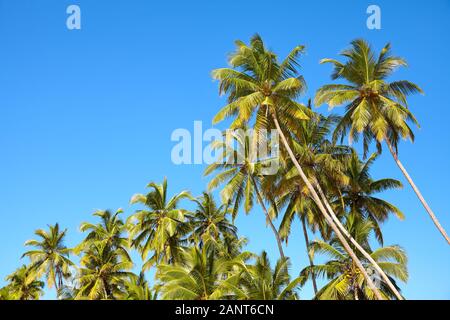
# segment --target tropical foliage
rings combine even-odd
[[[395,69],[406,64],[405,60],[392,55],[390,45],[385,46],[377,56],[365,40],[353,40],[350,48],[342,52],[345,62],[329,59],[321,60],[334,66],[332,78],[346,80],[345,84],[327,84],[318,90],[314,99],[316,105],[327,104],[332,107],[343,104],[347,107],[343,116],[318,114],[309,102],[305,105],[298,101],[306,89],[306,82],[299,70],[300,57],[305,46],[296,46],[283,60],[267,48],[259,35],[252,37],[249,44],[239,41],[229,59],[229,67],[213,70],[212,77],[219,81],[219,93],[227,96],[227,102],[213,118],[214,124],[231,117],[230,128],[239,131],[224,131],[224,141],[214,141],[210,147],[218,152],[218,161],[205,168],[205,174],[210,180],[207,190],[195,197],[187,190],[171,193],[167,179],[148,183],[148,193],[132,195],[130,202],[135,212],[98,210],[93,213],[93,222],[83,222],[80,227],[84,239],[71,247],[66,246],[67,230],[61,230],[58,223],[36,231],[37,240],[29,240],[24,244],[31,249],[21,256],[29,261],[5,279],[7,284],[0,290],[0,300],[22,299],[27,300],[42,298],[45,288],[55,287],[58,299],[152,300],[157,299],[193,299],[291,300],[302,298],[301,289],[308,281],[312,282],[316,299],[364,300],[369,299],[404,299],[399,287],[408,280],[407,253],[398,245],[384,246],[382,225],[393,215],[402,220],[406,215],[394,204],[383,198],[383,191],[393,192],[402,187],[402,183],[396,179],[375,177],[372,166],[380,156],[382,143],[386,143],[403,172],[404,168],[398,160],[399,138],[415,138],[408,122],[417,123],[407,104],[407,95],[423,91],[415,84],[406,80],[387,82],[388,78]],[[240,212],[253,214],[246,219],[263,219],[272,232],[279,253],[271,258],[269,249],[257,254],[248,251],[249,240],[240,234],[235,222]],[[302,265],[291,266],[291,257],[285,256],[285,249],[296,232],[304,238],[304,243],[296,246]],[[262,156],[253,149],[268,143],[276,134],[280,139],[277,144],[269,146],[269,151],[280,150],[277,155]],[[362,136],[362,157],[358,153],[358,148],[345,144],[342,138],[348,135],[351,143]],[[367,157],[372,141],[378,151]],[[418,193],[409,175],[405,174],[414,189]],[[272,132],[268,137],[261,132]],[[301,227],[295,228],[297,219]]]

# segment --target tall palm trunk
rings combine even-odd
[[[301,220],[303,232],[305,240],[306,248],[310,266],[312,271],[311,273],[312,279],[313,287],[315,295],[317,295],[318,290],[317,286],[315,273],[313,270],[314,265],[313,258],[310,252],[309,247],[309,240],[307,231],[306,226],[305,218],[306,217],[302,216]]]
[[[410,176],[400,161],[397,154],[387,138],[385,140],[388,147],[396,163],[411,186],[424,207],[429,215],[433,221],[435,225],[447,242],[450,245],[450,240],[444,229],[441,225],[433,212],[425,200],[418,188],[415,184]]]
[[[355,263],[360,270],[364,277],[367,282],[368,286],[374,293],[374,294],[378,300],[384,300],[379,290],[375,285],[370,277],[367,273],[364,267],[334,222],[327,212],[319,197],[317,193],[303,171],[294,154],[288,143],[287,139],[281,129],[276,115],[272,112],[272,117],[279,135],[281,136],[283,144],[284,145],[300,176],[310,192],[313,199],[319,208],[320,211],[326,220],[328,224],[332,229],[342,244],[345,250],[349,255]]]
[[[358,289],[358,287],[354,285],[354,296],[355,300],[359,300]]]
[[[281,239],[277,230],[273,223],[271,218],[268,212],[261,195],[257,186],[257,184],[253,176],[252,177],[252,181],[254,185],[255,191],[257,195],[258,201],[260,204],[263,210],[267,220],[276,238],[277,243],[280,256],[283,260],[285,257],[284,253],[283,251]]]
[[[57,270],[55,270],[53,276],[53,280],[55,287],[56,295],[58,299],[59,291],[59,283],[57,275]]]
[[[316,181],[316,187],[318,190],[323,202],[324,202],[332,218],[336,224],[342,232],[366,259],[370,262],[386,283],[391,290],[399,300],[405,300],[402,296],[398,291],[389,278],[377,263],[365,249],[357,242],[345,228],[337,217],[330,205],[320,185]]]

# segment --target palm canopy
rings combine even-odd
[[[157,293],[153,291],[150,287],[148,282],[145,278],[143,271],[137,276],[134,275],[129,277],[123,283],[124,289],[124,293],[122,299],[129,300],[155,300],[157,296]]]
[[[29,240],[25,242],[25,246],[30,246],[35,248],[24,253],[22,257],[29,257],[31,261],[31,269],[35,270],[38,277],[45,275],[47,279],[47,283],[50,288],[54,285],[57,291],[63,286],[63,279],[70,277],[70,267],[75,265],[69,258],[69,255],[71,251],[64,243],[66,234],[66,230],[61,231],[57,222],[54,226],[50,226],[48,231],[41,229],[35,230],[35,235],[39,237],[39,240]]]
[[[75,299],[89,299],[93,300],[104,299],[117,299],[123,295],[124,281],[134,275],[129,270],[133,267],[133,263],[127,259],[123,252],[104,242],[100,241],[92,243],[85,251],[80,260],[81,265],[78,276],[76,280],[77,286]]]
[[[324,277],[329,280],[322,289],[320,289],[315,298],[328,300],[331,299],[346,300],[363,299],[375,299],[373,290],[369,288],[366,281],[360,271],[355,265],[353,261],[343,249],[339,241],[335,237],[328,242],[320,240],[312,241],[310,246],[311,254],[322,254],[331,258],[326,263],[307,267],[302,270],[303,283],[314,275],[318,277]],[[370,221],[364,221],[360,219],[353,219],[349,217],[346,224],[347,228],[354,238],[369,252],[371,257],[375,260],[382,270],[386,273],[398,291],[399,289],[394,279],[395,278],[404,282],[408,281],[407,258],[406,254],[402,248],[396,245],[383,247],[372,251],[369,244],[369,236],[373,229],[373,223]],[[372,276],[378,283],[377,287],[385,299],[395,299],[396,297],[387,285],[383,279],[378,277],[374,270]],[[371,264],[364,256],[359,257],[367,269],[370,270]]]
[[[139,210],[127,219],[130,235],[131,245],[138,249],[142,255],[143,259],[147,258],[148,253],[153,252],[153,256],[144,263],[143,267],[144,271],[163,259],[164,262],[175,262],[180,256],[180,246],[186,240],[182,238],[189,232],[189,226],[185,220],[187,211],[178,208],[179,202],[183,199],[193,199],[188,191],[183,191],[175,195],[169,199],[167,189],[167,179],[165,179],[161,185],[153,182],[147,185],[152,190],[145,195],[141,194],[134,195],[131,200],[131,204],[138,203],[144,205],[146,209]]]
[[[161,292],[162,299],[207,300],[214,300],[228,298],[233,296],[229,283],[233,283],[236,279],[233,267],[237,264],[243,265],[249,254],[247,253],[242,253],[232,259],[225,259],[217,255],[216,245],[210,246],[208,243],[201,248],[193,247],[183,249],[183,262],[172,265],[166,264],[158,265],[156,277],[158,281],[157,289]]]
[[[1,288],[0,289],[0,301],[15,300],[16,300],[16,297],[13,292],[11,286],[7,285]]]
[[[220,81],[220,93],[228,95],[228,104],[217,113],[212,122],[218,122],[227,117],[235,117],[230,127],[239,128],[248,123],[253,116],[255,120],[254,128],[258,132],[262,129],[270,129],[275,128],[281,139],[285,151],[293,162],[301,178],[307,187],[320,211],[358,266],[378,298],[383,299],[376,288],[346,240],[328,215],[326,207],[316,191],[313,185],[308,179],[290,146],[290,137],[285,136],[303,120],[307,120],[312,111],[294,100],[302,93],[305,86],[302,76],[298,72],[298,56],[304,47],[296,47],[283,62],[279,63],[276,54],[266,49],[261,38],[257,35],[250,40],[250,47],[240,41],[236,42],[237,48],[230,58],[230,64],[233,68],[221,69],[213,71],[213,77]],[[277,236],[279,245],[280,255],[283,256],[281,242]]]
[[[264,250],[259,257],[258,255],[254,264],[246,264],[240,276],[238,282],[233,291],[238,299],[251,300],[292,300],[298,298],[297,291],[301,278],[290,279],[289,271],[290,265],[289,258],[280,258],[273,269],[272,268],[267,254]]]
[[[226,205],[217,206],[211,193],[204,192],[200,198],[193,200],[197,203],[197,207],[193,213],[189,223],[192,228],[191,238],[196,242],[202,244],[209,239],[214,240],[214,239],[237,238],[237,229],[227,218],[229,211]]]
[[[332,127],[340,118],[332,115],[326,117],[316,114],[306,122],[300,123],[297,129],[292,132],[292,143],[294,152],[305,173],[314,185],[318,182],[327,190],[328,195],[339,194],[339,188],[349,182],[345,172],[344,160],[348,158],[350,151],[348,147],[331,143],[328,138]],[[310,192],[303,181],[299,176],[293,163],[287,159],[286,164],[275,184],[274,192],[277,196],[276,208],[286,207],[280,227],[280,233],[286,240],[290,232],[291,224],[295,216],[304,217],[313,230],[319,230],[326,239],[329,230],[317,206],[311,198]]]
[[[108,210],[98,210],[93,213],[93,215],[100,218],[100,223],[94,224],[87,222],[83,222],[80,227],[80,231],[88,233],[84,240],[73,250],[78,253],[85,248],[87,248],[94,243],[102,243],[122,252],[122,254],[127,260],[132,261],[128,254],[128,238],[124,236],[126,230],[126,226],[120,216],[123,211],[122,209],[118,209],[114,214]]]
[[[263,170],[268,167],[273,159],[269,158],[262,159],[258,159],[255,150],[257,142],[266,143],[265,139],[256,135],[253,131],[247,131],[245,127],[243,130],[231,130],[227,132],[227,139],[213,143],[212,148],[218,150],[222,151],[220,158],[214,163],[208,166],[204,173],[205,177],[217,171],[218,172],[211,180],[208,185],[208,189],[212,190],[223,184],[223,187],[220,193],[223,202],[231,207],[232,216],[234,220],[241,206],[243,206],[245,213],[249,213],[253,207],[257,190],[257,184],[263,177]]]
[[[5,278],[9,283],[3,290],[2,294],[6,296],[7,298],[15,300],[38,300],[43,294],[44,282],[37,280],[37,275],[34,268],[30,268],[29,266],[24,265]]]
[[[204,175],[208,175],[215,171],[222,170],[210,182],[208,188],[216,188],[220,184],[225,184],[221,192],[222,200],[227,206],[231,206],[233,222],[242,204],[247,215],[254,205],[254,197],[256,197],[263,210],[266,220],[275,236],[281,257],[285,257],[282,247],[282,243],[277,230],[267,209],[264,198],[268,198],[273,203],[273,199],[269,193],[263,194],[260,188],[262,182],[265,178],[265,169],[273,167],[273,161],[279,161],[273,157],[267,157],[267,154],[258,154],[258,145],[262,146],[264,144],[267,148],[267,135],[255,133],[253,130],[246,130],[246,126],[241,130],[228,130],[225,141],[220,141],[217,143],[213,143],[213,148],[222,149],[222,154],[218,161],[208,166]]]
[[[379,223],[384,222],[391,213],[400,219],[404,219],[404,214],[394,205],[376,196],[381,192],[402,187],[402,183],[395,179],[391,179],[387,178],[375,180],[371,177],[370,171],[371,167],[378,156],[376,153],[372,154],[367,161],[361,161],[357,153],[353,150],[351,157],[346,162],[346,173],[349,178],[349,183],[341,189],[341,197],[335,199],[334,204],[336,208],[344,209],[349,214],[364,219],[368,219],[374,223],[374,232],[381,244],[383,243],[382,233]],[[344,208],[340,205],[343,204]]]
[[[333,59],[323,59],[320,63],[331,63],[334,67],[332,79],[345,79],[348,84],[333,84],[325,85],[316,92],[315,103],[318,106],[326,102],[331,108],[340,105],[346,104],[346,111],[344,116],[337,126],[333,138],[343,137],[348,133],[351,140],[357,140],[361,133],[363,137],[364,149],[366,153],[371,142],[375,139],[378,149],[381,150],[381,142],[386,139],[396,148],[400,137],[414,139],[414,134],[408,123],[410,121],[418,126],[418,122],[407,106],[407,96],[416,93],[423,93],[419,86],[407,80],[388,82],[387,78],[398,68],[407,65],[405,59],[391,55],[391,47],[388,43],[377,56],[368,43],[360,38],[351,42],[351,47],[340,54],[347,60],[343,62]]]
[[[284,60],[280,62],[275,54],[266,48],[259,34],[252,37],[249,45],[239,40],[235,42],[236,50],[230,55],[229,62],[231,68],[225,68],[217,69],[212,72],[212,77],[220,82],[219,90],[221,94],[228,94],[228,104],[221,109],[213,119],[214,124],[228,117],[235,117],[230,128],[241,128],[250,121],[255,114],[255,129],[268,128],[271,119],[266,116],[276,113],[280,122],[294,127],[299,120],[304,120],[308,118],[309,110],[295,100],[305,89],[306,85],[304,80],[298,71],[299,64],[298,57],[304,50],[304,46],[298,46],[293,49]]]

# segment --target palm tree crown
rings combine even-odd
[[[57,222],[54,226],[49,226],[49,232],[41,229],[36,230],[35,234],[41,239],[37,240],[29,240],[25,242],[25,246],[33,246],[35,249],[28,251],[23,254],[23,257],[29,257],[32,263],[30,267],[36,271],[38,277],[45,274],[47,281],[47,285],[51,288],[54,284],[57,292],[63,285],[63,280],[69,277],[71,273],[69,268],[75,264],[69,259],[70,249],[65,246],[64,241],[66,234],[66,230],[60,231],[59,225]]]
[[[134,195],[131,200],[132,204],[139,203],[144,205],[148,209],[139,210],[128,219],[128,223],[132,245],[139,250],[144,260],[149,252],[153,251],[154,255],[144,263],[143,269],[145,270],[162,260],[165,262],[174,262],[180,258],[180,246],[185,239],[181,239],[188,233],[189,227],[186,223],[185,218],[187,211],[178,208],[179,202],[183,199],[193,199],[188,191],[183,191],[175,195],[169,199],[167,191],[167,181],[165,178],[162,184],[157,184],[153,182],[148,185],[152,190],[147,195],[139,194]]]
[[[332,63],[334,67],[332,79],[345,79],[350,84],[336,84],[326,85],[318,90],[315,99],[315,104],[320,105],[326,102],[331,108],[346,103],[346,113],[337,126],[334,134],[335,138],[344,137],[348,132],[350,139],[357,140],[359,133],[363,136],[365,153],[374,138],[379,148],[381,148],[381,142],[386,139],[396,148],[400,137],[414,139],[414,133],[408,124],[408,120],[418,125],[417,121],[407,106],[407,95],[415,93],[423,93],[418,85],[406,80],[387,82],[387,78],[398,68],[407,65],[405,59],[391,55],[391,47],[388,43],[377,56],[366,41],[359,39],[352,42],[350,49],[345,50],[340,54],[348,60],[343,63],[333,59],[323,59],[320,63]]]

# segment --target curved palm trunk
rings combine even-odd
[[[309,248],[309,240],[307,231],[306,226],[305,218],[303,217],[302,216],[301,220],[303,232],[305,240],[306,248],[310,266],[312,271],[312,278],[313,288],[316,296],[318,291],[317,286],[315,273],[313,269],[314,265],[313,259],[310,253]]]
[[[281,239],[277,230],[273,223],[271,218],[264,203],[261,195],[258,188],[255,180],[253,176],[252,177],[252,181],[254,185],[255,191],[257,195],[258,201],[260,204],[265,214],[267,220],[276,238],[277,243],[280,256],[283,260],[285,257],[284,253],[283,251]]]
[[[394,150],[388,139],[385,139],[387,145],[396,163],[411,186],[424,207],[436,226],[439,231],[446,240],[448,244],[450,244],[450,240],[444,229],[441,225],[433,212],[425,200],[418,188],[415,184],[410,176],[400,161],[397,154]]]
[[[318,190],[323,202],[324,202],[332,218],[336,224],[342,232],[366,259],[370,262],[386,283],[391,290],[399,300],[405,300],[402,296],[398,291],[389,278],[377,263],[365,249],[357,242],[345,228],[335,214],[328,201],[320,185],[316,181],[316,187]]]
[[[310,192],[313,199],[319,208],[320,211],[334,232],[346,251],[355,263],[360,270],[364,277],[367,282],[368,286],[374,293],[374,294],[378,300],[384,300],[380,292],[373,282],[369,275],[367,273],[364,267],[334,222],[327,212],[317,193],[303,171],[294,154],[288,143],[287,139],[281,129],[275,114],[271,114],[273,119],[277,130],[282,139],[284,145],[300,176]]]

